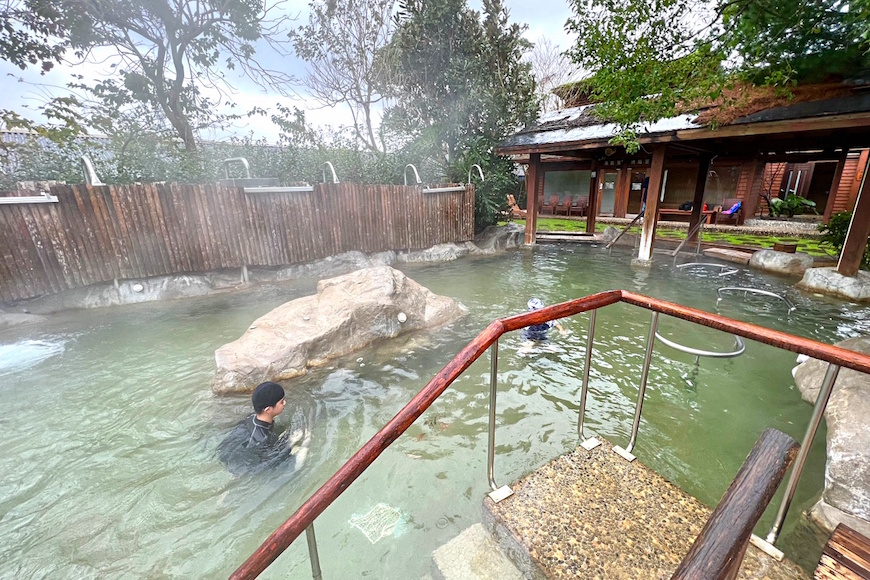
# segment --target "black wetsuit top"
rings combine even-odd
[[[545,321],[543,323],[526,327],[522,331],[521,336],[526,340],[530,340],[543,341],[547,339],[548,330],[555,325],[555,321]]]
[[[232,473],[246,472],[282,461],[290,456],[291,449],[284,438],[275,434],[274,425],[257,419],[256,414],[252,414],[236,424],[219,446],[220,459]]]

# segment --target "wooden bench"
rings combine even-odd
[[[658,209],[659,220],[667,221],[668,217],[676,216],[677,220],[675,221],[684,221],[688,222],[690,220],[692,212],[691,210],[683,210],[666,208]],[[713,223],[713,217],[716,212],[715,210],[706,210],[701,212],[706,224],[709,224]]]
[[[870,579],[870,540],[847,526],[839,524],[825,546],[820,560],[814,574],[815,580],[847,580]]]

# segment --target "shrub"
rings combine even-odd
[[[770,209],[775,216],[781,216],[792,217],[803,214],[806,210],[817,214],[815,202],[798,196],[793,193],[789,193],[785,198],[774,198],[769,201]]]
[[[819,229],[823,234],[820,239],[820,246],[826,245],[832,247],[837,257],[841,253],[844,245],[851,221],[852,216],[851,212],[846,211],[832,215],[828,223],[820,225]],[[865,247],[864,253],[862,257],[861,269],[870,270],[870,242]]]

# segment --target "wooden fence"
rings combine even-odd
[[[367,252],[425,248],[439,243],[467,241],[473,239],[474,189],[471,184],[461,191],[425,193],[420,188],[394,185],[318,184],[310,192],[246,193],[241,188],[165,183],[101,186],[53,186],[50,193],[58,198],[58,203],[0,204],[0,301],[9,302],[120,279],[132,279],[169,274],[203,272],[246,266],[277,266],[307,262],[352,250]]]

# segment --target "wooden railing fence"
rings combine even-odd
[[[0,204],[0,300],[10,302],[120,279],[131,279],[170,274],[204,272],[246,266],[279,266],[306,262],[353,250],[367,252],[426,248],[439,243],[467,241],[473,239],[474,185],[455,192],[425,193],[418,187],[392,185],[316,184],[311,192],[273,193],[246,193],[240,188],[169,183],[104,186],[69,185],[51,186],[51,194],[58,198],[58,203]]]

